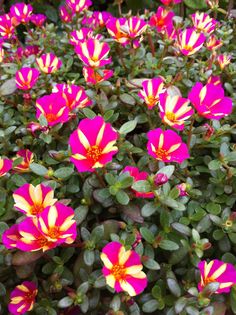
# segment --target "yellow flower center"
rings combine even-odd
[[[191,51],[193,50],[193,47],[189,45],[184,45],[183,48],[184,50]]]
[[[93,62],[97,62],[99,59],[99,57],[95,55],[96,56],[92,56],[91,59]]]
[[[90,147],[87,150],[86,156],[92,163],[96,163],[99,159],[102,153],[102,149],[99,146],[95,145]]]
[[[119,281],[125,278],[126,273],[126,269],[125,267],[118,264],[117,264],[113,266],[111,270],[111,272],[117,281]]]
[[[48,236],[52,239],[58,239],[60,235],[59,227],[54,226],[56,227],[51,227],[48,232]]]
[[[151,95],[147,97],[148,103],[149,106],[153,106],[158,102],[158,98],[157,98],[152,95]]]
[[[175,121],[176,119],[176,115],[172,112],[168,112],[167,111],[166,116],[169,121]]]
[[[45,116],[48,122],[55,122],[53,121],[57,120],[57,118],[58,118],[56,114],[50,113],[48,114],[45,115]]]
[[[169,154],[168,153],[165,149],[159,148],[158,148],[155,153],[156,153],[157,159],[162,160],[167,158]]]
[[[212,277],[208,277],[204,279],[204,284],[205,286],[210,283],[215,282],[216,282],[216,279],[210,278]]]
[[[44,208],[43,204],[35,204],[31,206],[30,212],[32,215],[36,215],[41,213],[44,209]]]

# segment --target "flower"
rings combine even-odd
[[[87,40],[90,38],[94,39],[98,39],[98,40],[102,39],[102,35],[98,34],[95,35],[93,32],[93,30],[89,28],[84,28],[84,27],[79,30],[72,31],[70,34],[70,41],[69,41],[71,45],[75,46],[79,45],[79,43]]]
[[[54,205],[58,199],[54,199],[54,192],[52,188],[48,186],[41,184],[34,186],[31,184],[26,183],[22,186],[14,191],[13,195],[14,203],[15,201],[14,207],[21,212],[22,212],[28,216],[32,216],[39,215],[46,207]]]
[[[0,158],[0,177],[4,176],[11,168],[12,170],[12,166],[13,162],[12,161],[8,159],[4,159]]]
[[[15,31],[15,29],[12,23],[12,21],[9,15],[5,14],[5,15],[0,16],[0,35],[5,39],[10,39],[13,35]]]
[[[56,84],[56,85],[53,91],[60,94],[64,98],[66,102],[66,106],[71,110],[75,109],[76,108],[83,108],[92,105],[92,102],[86,94],[84,88],[73,84],[69,85],[70,84]]]
[[[75,50],[78,56],[83,63],[88,66],[96,68],[97,67],[101,67],[107,64],[111,63],[111,58],[106,58],[109,53],[110,49],[109,45],[107,43],[103,43],[96,39],[88,39],[87,41],[81,42],[76,46]]]
[[[14,315],[17,315],[24,314],[27,312],[32,310],[33,308],[38,291],[36,284],[33,282],[28,281],[24,281],[19,285],[17,285],[10,295],[10,302],[8,306],[9,312]]]
[[[211,9],[214,10],[218,8],[219,6],[219,0],[206,0],[206,2]]]
[[[170,25],[172,25],[173,22],[174,12],[160,6],[159,5],[157,12],[151,16],[149,23],[151,27],[156,27],[157,31],[160,32],[162,31]]]
[[[98,83],[102,82],[109,79],[113,74],[114,73],[112,70],[100,69],[97,72],[94,68],[90,67],[83,67],[83,75],[84,77],[86,82],[94,85]]]
[[[34,161],[34,153],[27,149],[21,149],[23,150],[19,150],[16,154],[16,158],[15,156],[14,160],[19,158],[23,158],[22,162],[13,168],[14,170],[20,173],[24,173],[29,171],[30,164]]]
[[[204,34],[196,32],[194,28],[187,28],[179,33],[179,37],[177,45],[179,48],[182,54],[188,56],[193,54],[200,50],[204,43],[206,39],[206,38],[204,35]]]
[[[91,16],[83,18],[82,23],[83,24],[93,27],[95,29],[104,27],[108,21],[112,16],[111,13],[105,11],[99,12],[101,11],[94,11]]]
[[[112,156],[117,153],[118,149],[115,145],[118,135],[116,131],[112,127],[109,123],[106,123],[102,117],[96,116],[95,118],[91,119],[86,118],[81,120],[79,124],[77,129],[72,133],[69,139],[69,143],[72,151],[72,155],[70,159],[72,163],[74,163],[79,172],[85,172],[87,171],[92,172],[96,168],[102,167],[112,160]]]
[[[179,195],[180,197],[187,196],[189,195],[187,191],[187,185],[186,183],[182,183],[180,184],[179,184],[176,186],[179,191]]]
[[[34,251],[42,249],[44,251],[54,248],[59,245],[63,243],[69,244],[73,243],[76,238],[77,234],[76,229],[76,222],[77,221],[73,220],[74,215],[74,211],[73,209],[58,202],[51,206],[46,208],[36,217],[28,217],[18,225],[18,229],[21,236],[20,240],[17,243],[17,247],[23,251]]]
[[[206,33],[210,34],[213,32],[214,32],[217,22],[216,20],[212,18],[207,14],[203,12],[197,12],[191,15],[191,16],[194,27],[199,31],[202,31]]]
[[[219,287],[215,293],[219,294],[222,293],[229,293],[232,286],[236,284],[236,272],[235,268],[232,264],[228,263],[223,263],[225,262],[215,259],[207,263],[207,261],[201,261],[198,265],[198,267],[200,271],[201,277],[201,281],[198,285],[199,292],[200,291],[202,291],[206,285],[213,282],[217,282],[219,283]]]
[[[222,41],[217,39],[215,36],[216,35],[211,35],[208,39],[206,43],[206,46],[208,50],[213,50],[213,51],[220,48],[223,44],[223,42]]]
[[[67,7],[62,5],[62,6],[59,7],[59,13],[60,19],[63,21],[61,22],[68,23],[72,21],[72,14],[68,11]]]
[[[188,97],[191,102],[196,109],[199,115],[204,117],[208,119],[214,119],[218,120],[228,115],[232,112],[232,100],[228,97],[224,97],[224,90],[222,86],[211,84],[213,83],[207,83],[204,87],[201,82],[197,82],[189,93]]]
[[[84,10],[88,9],[92,4],[93,3],[89,0],[66,0],[66,5],[71,9],[73,13],[80,13]]]
[[[157,186],[161,186],[168,182],[169,179],[167,175],[163,173],[157,173],[154,178],[154,184]]]
[[[39,27],[41,27],[45,22],[47,18],[44,14],[32,14],[30,18],[30,21],[35,25]]]
[[[125,18],[117,18],[111,17],[107,23],[106,26],[108,32],[115,41],[125,46],[126,45],[129,43],[129,38],[127,30],[127,19]]]
[[[40,74],[39,70],[33,68],[25,67],[26,68],[22,68],[16,72],[15,79],[17,88],[21,89],[22,90],[28,90],[32,88],[36,83],[38,79]]]
[[[149,174],[146,172],[140,172],[138,168],[137,167],[127,166],[126,166],[122,172],[127,172],[129,173],[132,178],[133,176],[134,182],[136,182],[142,180],[146,180],[148,178]],[[154,194],[152,192],[144,193],[133,190],[135,194],[136,197],[149,198],[154,198]]]
[[[4,50],[1,44],[0,45],[0,63],[3,61],[5,52],[4,51]]]
[[[62,65],[62,63],[60,59],[52,53],[46,53],[48,54],[43,54],[41,57],[37,58],[36,57],[36,62],[41,71],[47,74],[56,72]]]
[[[158,104],[160,95],[162,93],[165,91],[163,78],[159,77],[156,77],[156,78],[145,80],[142,82],[143,90],[140,90],[140,92],[138,94],[140,98],[142,98],[148,107],[148,109],[152,109],[154,106]]]
[[[2,235],[2,242],[4,246],[8,249],[12,249],[17,248],[17,242],[21,236],[20,235],[18,231],[18,224],[13,224],[9,229],[5,230],[3,234]]]
[[[140,257],[134,250],[130,250],[126,251],[124,246],[123,246],[118,242],[110,242],[104,247],[100,256],[104,266],[102,270],[103,274],[106,278],[106,282],[110,287],[114,288],[116,292],[126,291],[130,296],[134,296],[139,294],[146,288],[147,284],[147,278],[145,274],[142,270],[143,266],[142,266]]]
[[[230,55],[224,54],[222,54],[218,56],[217,59],[218,62],[221,69],[222,70],[228,65],[229,65],[232,58],[232,56]]]
[[[38,46],[34,45],[32,46],[26,46],[25,48],[19,47],[16,52],[16,54],[18,58],[22,58],[23,56],[25,57],[29,57],[31,55],[37,55],[39,52],[40,51]]]
[[[212,76],[212,75],[208,78],[207,83],[210,83],[216,85],[216,86],[219,85],[221,86],[221,80],[219,76]]]
[[[64,123],[68,121],[69,119],[69,109],[67,106],[65,98],[60,94],[58,93],[53,93],[49,95],[46,95],[36,100],[36,116],[38,120],[41,114],[42,115],[46,118],[49,126],[53,126],[59,123]]]
[[[163,122],[175,129],[182,130],[184,129],[184,121],[190,118],[194,113],[193,109],[189,105],[190,101],[187,99],[180,97],[182,96],[176,95],[172,96],[167,93],[169,92],[165,92],[165,93],[160,94],[160,102],[159,104],[160,116]]]
[[[29,4],[28,5],[24,3],[16,3],[16,4],[11,6],[10,10],[10,14],[14,25],[17,25],[21,23],[27,23],[29,22],[33,11],[33,7]]]
[[[170,5],[177,4],[182,2],[182,0],[160,0],[163,4],[169,6]]]
[[[183,143],[181,138],[178,134],[171,130],[164,131],[158,127],[157,129],[149,131],[147,135],[148,139],[147,147],[149,155],[160,161],[167,162],[173,162],[182,163],[186,159],[190,157],[186,143]]]

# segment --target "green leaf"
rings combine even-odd
[[[105,176],[105,178],[108,184],[111,185],[115,185],[117,180],[116,179],[113,174],[109,173],[106,173]]]
[[[58,17],[57,10],[52,6],[47,5],[47,9],[46,9],[45,13],[49,20],[51,20],[51,21],[56,23],[58,21]]]
[[[82,205],[75,209],[75,214],[74,218],[75,220],[77,225],[81,224],[85,219],[88,213],[88,206],[84,206]]]
[[[16,90],[17,89],[16,85],[15,78],[14,79],[10,79],[4,82],[0,87],[0,96],[5,96],[13,94]]]
[[[58,169],[54,172],[54,176],[58,178],[66,178],[73,174],[74,173],[74,169],[71,167],[63,167]]]
[[[201,9],[205,9],[207,8],[207,4],[206,4],[205,0],[197,0],[199,1],[193,0],[184,0],[184,3],[190,8],[196,10]]]
[[[171,226],[180,233],[187,236],[191,236],[191,229],[187,226],[183,224],[176,222],[171,225]]]
[[[210,203],[208,203],[206,207],[206,210],[210,213],[216,215],[220,214],[221,212],[221,206],[218,204],[216,204],[212,202]]]
[[[119,190],[116,195],[116,198],[119,203],[123,205],[128,205],[128,204],[130,200],[128,194],[122,190]]]
[[[151,270],[158,270],[160,269],[160,265],[153,259],[149,258],[149,259],[144,261],[143,264],[145,267]]]
[[[159,247],[165,250],[172,251],[177,250],[179,249],[179,245],[176,243],[172,241],[168,240],[161,240]]]
[[[167,280],[167,284],[170,291],[174,296],[179,297],[181,296],[181,290],[179,285],[175,279],[169,278]]]
[[[92,118],[96,117],[96,113],[92,110],[89,108],[84,108],[83,111],[84,115],[88,118],[92,119]]]
[[[134,179],[132,178],[134,177],[128,176],[127,177],[123,179],[120,181],[119,180],[120,186],[123,190],[124,189],[130,187],[133,183]]]
[[[147,203],[142,207],[141,212],[142,216],[144,217],[148,217],[155,213],[157,210],[157,205],[156,207],[155,203]]]
[[[141,181],[137,181],[132,185],[132,189],[133,189],[139,192],[150,192],[151,190],[151,186],[149,182],[145,180],[139,180]]]
[[[120,100],[124,103],[131,105],[135,105],[136,104],[136,100],[130,95],[126,93],[120,95]]]
[[[236,313],[236,287],[234,287],[236,286],[232,287],[230,294],[230,305],[232,310],[235,315]]]
[[[151,299],[153,300],[150,300],[143,304],[142,308],[143,312],[148,313],[152,313],[158,309],[159,308],[159,304],[157,300]]]
[[[83,254],[85,264],[88,266],[92,266],[95,260],[95,255],[94,251],[90,250],[87,250],[87,248],[84,252],[84,256]]]
[[[161,203],[169,207],[179,211],[184,211],[186,209],[184,204],[182,204],[182,203],[175,200],[169,197],[165,197],[161,196],[159,199]]]
[[[169,166],[165,166],[160,169],[157,173],[158,174],[164,174],[169,178],[172,176],[175,170],[175,166],[171,165],[167,165]]]
[[[208,164],[208,168],[213,171],[217,170],[221,168],[221,162],[218,160],[213,160]]]
[[[119,133],[122,134],[126,134],[134,130],[137,124],[137,121],[136,120],[132,120],[130,121],[129,121],[123,124],[119,130]]]
[[[41,176],[45,176],[48,172],[47,168],[39,164],[35,163],[31,163],[30,166],[30,168],[32,171],[34,173]]]
[[[155,238],[153,234],[149,229],[145,227],[141,227],[140,230],[140,232],[142,236],[148,243],[152,244],[155,240]]]
[[[74,303],[73,299],[69,297],[65,297],[61,299],[58,303],[58,307],[61,308],[66,308],[70,306]]]

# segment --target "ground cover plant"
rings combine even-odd
[[[219,315],[236,314],[236,169],[235,132],[236,116],[234,111],[236,74],[235,51],[235,13],[231,2],[177,0],[150,1],[146,8],[143,1],[139,11],[131,2],[116,1],[108,4],[108,11],[97,11],[100,4],[85,0],[48,1],[44,6],[44,1],[8,2],[0,18],[0,277],[0,314],[74,314],[106,315],[144,314]],[[107,8],[106,3],[101,1],[102,8]]]

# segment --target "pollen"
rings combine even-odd
[[[176,115],[172,112],[168,112],[167,111],[166,116],[169,121],[175,121],[176,119]]]
[[[30,212],[32,215],[36,215],[41,213],[44,209],[44,206],[41,204],[35,204],[31,206]]]
[[[113,266],[111,270],[111,272],[117,281],[119,281],[125,278],[126,272],[126,268],[124,266],[117,264]]]
[[[151,95],[147,97],[147,102],[149,106],[153,106],[157,103],[159,99],[155,97],[152,95]]]
[[[50,113],[48,114],[45,115],[45,116],[48,122],[50,123],[51,122],[55,122],[53,121],[57,120],[57,118],[58,118],[56,114]]]
[[[60,235],[59,227],[55,226],[51,228],[50,228],[48,232],[48,236],[52,239],[58,239]]]
[[[86,156],[87,158],[88,159],[94,163],[96,163],[99,159],[102,153],[102,149],[99,146],[95,145],[93,146],[92,146],[88,148]]]
[[[183,48],[184,50],[191,51],[193,50],[193,47],[189,45],[184,45]]]
[[[156,156],[158,160],[162,160],[167,158],[168,156],[168,152],[165,150],[161,148],[158,148],[155,153],[156,153]]]

